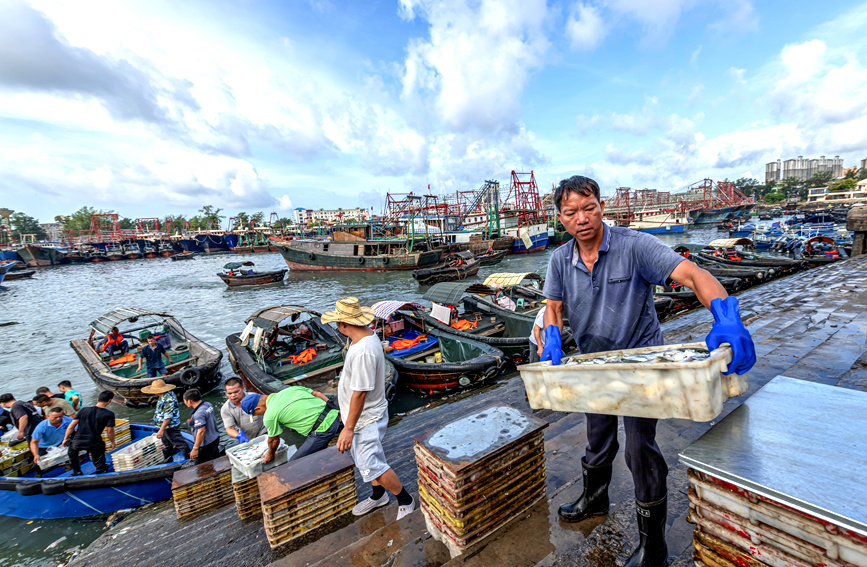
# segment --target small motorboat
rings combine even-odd
[[[400,375],[402,385],[411,390],[424,395],[441,394],[482,384],[499,376],[509,368],[511,361],[501,350],[485,343],[423,324],[420,331],[413,327],[411,320],[412,311],[423,307],[420,303],[400,301],[382,301],[371,306],[377,318],[375,325],[376,334],[384,341],[386,361],[394,365]]]
[[[476,275],[482,263],[479,259],[475,258],[471,252],[465,251],[461,251],[446,256],[443,262],[431,267],[414,270],[412,274],[414,279],[418,281],[419,285],[432,285],[436,283],[461,280]]]
[[[42,478],[36,478],[32,463],[26,464],[15,472],[18,476],[0,476],[0,515],[34,520],[43,519],[73,518],[108,514],[127,508],[133,508],[172,497],[171,483],[174,473],[191,463],[178,453],[167,463],[119,472],[114,471],[112,456],[130,444],[155,434],[158,427],[146,425],[129,424],[130,440],[106,455],[109,472],[104,474],[95,474],[94,464],[82,456],[82,476],[74,477],[63,466],[47,470]],[[182,431],[181,435],[191,449],[195,440],[190,433]],[[11,447],[0,447],[5,457]],[[21,475],[20,470],[28,471]]]
[[[257,310],[246,321],[246,326],[242,332],[230,335],[225,339],[231,367],[241,377],[249,391],[265,394],[275,393],[290,386],[302,386],[313,389],[325,394],[333,394],[337,392],[338,375],[343,366],[346,345],[345,338],[331,326],[321,322],[320,313],[298,305],[276,305]],[[393,366],[386,360],[386,398],[391,400],[396,392],[397,373]]]
[[[183,253],[179,253],[171,255],[170,258],[173,260],[187,260],[194,259],[195,257],[193,253],[185,252]]]
[[[492,250],[481,254],[477,254],[475,257],[476,259],[481,261],[482,266],[490,265],[494,265],[500,263],[506,256],[510,250]]]
[[[223,355],[220,351],[188,333],[172,315],[136,308],[120,308],[103,315],[90,324],[92,334],[86,339],[73,339],[70,344],[92,379],[100,388],[113,391],[116,400],[132,407],[148,406],[156,402],[156,398],[140,390],[155,380],[162,377],[166,383],[176,385],[178,393],[194,388],[204,393],[215,387],[221,379],[220,364]],[[169,375],[147,378],[144,364],[139,371],[136,350],[145,343],[148,334],[154,334],[158,342],[164,346],[172,362],[166,366]],[[94,337],[101,338],[108,334],[116,326],[129,342],[129,354],[111,359],[107,352],[98,352]]]
[[[281,282],[288,270],[284,269],[274,271],[256,272],[253,270],[254,264],[251,260],[242,262],[229,262],[223,266],[224,272],[216,274],[230,287],[234,287],[267,284],[272,283]]]
[[[5,276],[5,280],[8,281],[20,279],[26,279],[31,277],[35,274],[35,270],[27,270],[25,271],[11,271],[7,272]]]

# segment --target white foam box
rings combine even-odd
[[[291,450],[281,438],[275,457],[271,462],[265,464],[261,458],[249,463],[245,463],[238,459],[236,455],[241,449],[262,443],[267,441],[268,437],[266,434],[255,438],[245,443],[226,449],[226,454],[231,462],[234,479],[236,472],[247,479],[255,478],[263,472],[270,469],[288,462],[289,457],[294,454],[297,448],[293,446]]]
[[[560,365],[554,366],[548,361],[518,366],[532,408],[665,419],[678,418],[702,422],[712,420],[721,413],[724,403],[728,398],[742,395],[748,388],[748,375],[724,374],[732,357],[731,346],[725,345],[711,352],[708,358],[692,362],[663,362],[568,365],[569,361],[609,356],[639,355],[684,348],[707,349],[706,344],[702,342],[665,345],[633,349],[592,353],[563,358]]]

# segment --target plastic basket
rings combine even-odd
[[[296,447],[288,447],[282,439],[275,454],[275,458],[270,462],[265,464],[261,458],[249,463],[245,463],[237,457],[237,453],[242,449],[267,442],[268,436],[262,435],[247,442],[225,450],[234,470],[249,479],[256,477],[264,471],[286,463],[291,455],[295,453],[297,449]]]
[[[678,418],[696,421],[710,421],[720,414],[725,399],[742,395],[748,388],[747,375],[723,375],[732,356],[731,347],[725,345],[711,352],[708,358],[694,362],[634,363],[619,363],[592,365],[567,365],[568,361],[612,355],[638,355],[682,348],[707,348],[704,342],[658,346],[580,355],[564,358],[559,366],[552,366],[550,361],[518,366],[532,408],[663,419]]]

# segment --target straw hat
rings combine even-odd
[[[336,310],[323,313],[321,317],[322,323],[341,322],[351,325],[360,326],[367,326],[374,320],[375,316],[372,309],[365,306],[361,306],[358,299],[354,297],[349,297],[336,301]]]
[[[176,388],[176,385],[166,384],[163,379],[157,379],[152,382],[149,386],[146,386],[141,389],[142,393],[149,394],[162,394],[172,390]]]

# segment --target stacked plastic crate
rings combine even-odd
[[[178,470],[174,473],[172,485],[173,500],[177,516],[179,521],[186,521],[222,507],[234,501],[231,480],[232,468],[228,457],[223,457],[196,466]]]
[[[129,420],[116,418],[115,421],[115,439],[116,447],[120,447],[132,440],[129,424]],[[102,432],[102,438],[106,446],[106,451],[110,451],[110,442],[106,433]]]
[[[334,446],[273,469],[260,475],[258,481],[266,534],[272,549],[282,546],[298,536],[323,525],[349,512],[357,501],[352,459],[348,455],[339,453]]]
[[[543,430],[548,423],[500,402],[426,433],[414,439],[421,507],[429,533],[448,547],[453,558],[490,535],[545,496],[545,457]]]
[[[164,462],[162,441],[154,435],[151,435],[127,446],[120,449],[115,450],[111,455],[112,462],[115,472],[119,472],[142,468],[161,464]]]
[[[237,510],[240,517],[246,519],[261,515],[262,510],[257,478],[261,473],[286,463],[293,453],[297,450],[294,446],[290,449],[281,438],[274,460],[266,464],[261,457],[250,460],[248,448],[267,447],[268,436],[264,435],[231,448],[226,451],[232,465],[232,486]],[[248,457],[238,457],[239,454],[243,455],[246,451]],[[256,451],[257,455],[262,451]]]

